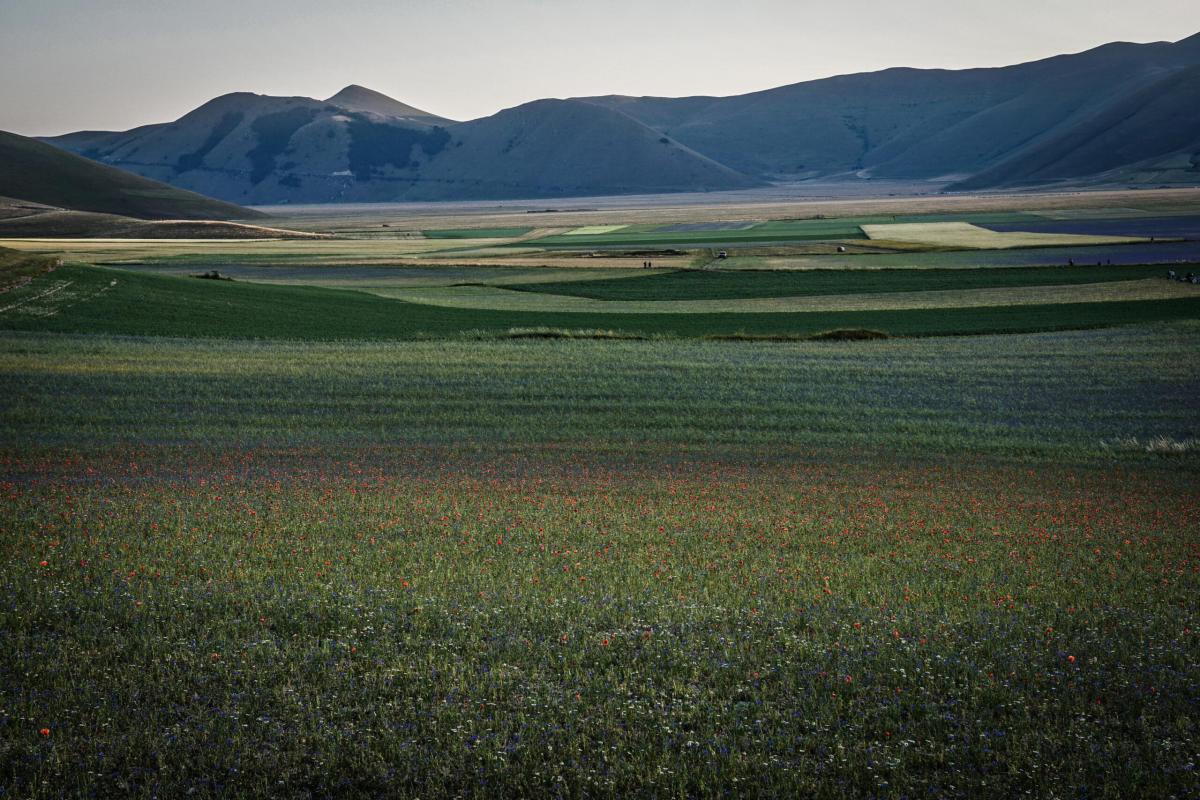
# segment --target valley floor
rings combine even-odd
[[[1200,367],[1200,286],[1166,278],[1167,265],[1121,262],[1121,248],[1192,246],[1193,242],[1109,246],[1079,265],[1010,263],[1037,251],[951,250],[838,254],[833,240],[787,244],[827,255],[780,253],[755,242],[716,265],[685,252],[679,269],[443,263],[382,266],[357,252],[387,256],[388,242],[347,239],[298,243],[76,242],[63,258],[45,242],[0,255],[0,797],[998,797],[1188,797],[1200,794]],[[432,250],[527,232],[476,220],[473,228],[429,228],[413,241]],[[853,230],[845,220],[769,221],[763,235]],[[1110,224],[1183,227],[1195,213],[1107,215]],[[766,259],[834,258],[819,269],[739,269]],[[662,230],[605,227],[557,236],[657,237]],[[839,259],[915,259],[906,269],[885,261],[847,270]]]

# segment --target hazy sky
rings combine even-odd
[[[1110,41],[1178,40],[1200,31],[1198,0],[1006,0],[665,0],[498,0],[0,0],[0,48],[5,66],[0,78],[0,129],[45,136],[81,129],[120,129],[177,118],[212,97],[234,91],[327,97],[349,83],[362,84],[434,113],[458,119],[478,118],[532,99],[614,93],[644,95],[736,94],[825,76],[897,66],[953,68],[1002,65],[1085,49]]]

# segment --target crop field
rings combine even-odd
[[[477,340],[406,342],[321,342],[4,333],[0,369],[7,378],[1,438],[28,447],[109,447],[129,440],[168,446],[311,446],[574,445],[603,451],[685,446],[743,447],[766,458],[776,452],[842,453],[882,451],[950,456],[958,453],[1079,463],[1108,456],[1117,442],[1164,440],[1185,444],[1198,435],[1194,400],[1200,379],[1190,357],[1200,333],[1196,320],[1161,325],[1038,334],[872,341],[745,344],[734,341]],[[494,424],[501,408],[505,424]]]
[[[223,258],[252,263],[258,261],[285,263],[289,261],[302,260],[306,263],[365,263],[410,257],[462,246],[461,242],[405,238],[401,239],[336,239],[316,241],[290,240],[244,241],[240,240],[34,239],[2,239],[4,247],[23,251],[64,253],[72,257],[91,262],[118,262],[124,260],[166,259],[213,260]]]
[[[1140,281],[1111,281],[1103,283],[1062,286],[1019,287],[949,290],[764,297],[733,299],[651,300],[599,300],[567,294],[514,291],[506,287],[463,285],[434,288],[376,288],[371,293],[408,302],[451,308],[498,310],[529,313],[572,312],[600,314],[736,314],[827,312],[948,308],[1007,307],[1083,304],[1155,300],[1200,299],[1195,287],[1157,277]]]
[[[1146,238],[1182,238],[1190,240],[1200,240],[1200,216],[1180,215],[1157,217],[1141,215],[1124,218],[1086,219],[1058,219],[1051,221],[1000,222],[986,226],[995,231],[1021,231],[1094,235],[1113,235]]]
[[[792,242],[867,239],[858,222],[853,219],[758,222],[749,226],[723,226],[717,229],[706,228],[680,231],[677,226],[635,225],[589,226],[531,240],[539,247],[556,248],[586,248],[727,245],[768,242]]]
[[[192,278],[68,264],[8,292],[0,316],[0,330],[173,336],[282,338],[311,340],[502,336],[546,330],[572,335],[588,332],[639,337],[731,337],[802,338],[839,330],[871,330],[894,336],[927,336],[1089,328],[1200,317],[1200,288],[1161,279],[1097,283],[1094,289],[1034,287],[1018,297],[1011,288],[939,303],[927,297],[906,303],[903,292],[884,293],[852,307],[815,304],[788,306],[784,300],[680,301],[664,306],[600,308],[585,298],[512,291],[497,287],[444,287],[375,289],[377,294],[318,286],[267,285],[237,281],[203,281]],[[754,310],[730,310],[723,302],[749,303]],[[440,293],[452,295],[448,305],[435,305]],[[471,307],[467,299],[482,295],[481,308]],[[499,294],[509,306],[497,308]]]
[[[864,270],[761,271],[745,272],[708,270],[660,271],[651,274],[610,272],[592,280],[586,273],[574,273],[569,276],[573,280],[505,283],[510,289],[553,294],[564,294],[601,300],[639,300],[732,299],[924,291],[1013,287],[1060,286],[1161,278],[1165,271],[1158,266],[1106,267],[1079,266],[1074,268],[1056,267],[976,270],[914,269]]]
[[[740,218],[666,222],[650,211],[642,216],[656,221],[571,225],[574,214],[497,215],[465,215],[455,227],[424,227],[424,219],[352,226],[347,222],[322,233],[319,241],[282,240],[128,239],[77,238],[3,239],[5,247],[28,252],[65,255],[83,262],[104,264],[334,266],[442,264],[483,267],[639,267],[651,260],[656,268],[716,267],[718,251],[725,248],[731,256],[719,265],[722,269],[830,269],[896,267],[959,267],[1044,265],[1074,263],[1175,264],[1200,261],[1200,242],[1193,205],[1164,205],[1156,193],[1140,208],[1080,208],[1040,210],[968,210],[961,213],[905,213],[832,216],[821,212],[805,218]],[[858,205],[835,205],[825,211],[858,210]],[[485,220],[508,225],[473,226],[470,222]],[[753,204],[740,213],[761,211]],[[443,224],[455,218],[433,217]],[[303,224],[303,216],[287,224]],[[678,217],[693,220],[695,212]],[[735,205],[727,213],[736,218]]]
[[[1164,274],[1167,266],[1200,264],[1200,240],[1185,241],[1163,241],[1145,244],[1123,244],[1119,246],[1073,246],[983,250],[929,251],[916,245],[914,250],[902,252],[868,252],[844,254],[800,254],[770,250],[763,254],[734,251],[721,265],[722,270],[796,270],[949,269],[969,269],[1011,267],[1067,266],[1071,264],[1143,266],[1157,264],[1165,266],[1160,272]]]
[[[515,228],[467,229],[453,229],[427,230],[421,231],[425,239],[503,239],[520,237],[530,233],[534,229],[526,227],[519,227]]]
[[[577,281],[594,282],[635,275],[660,274],[666,270],[632,271],[626,268],[573,267],[569,268],[492,266],[484,267],[432,264],[416,264],[409,266],[366,265],[277,265],[218,262],[169,263],[121,265],[123,271],[186,277],[212,269],[238,281],[267,284],[355,289],[372,293],[383,293],[392,288],[436,287],[475,284],[493,286],[517,285],[522,288],[546,282],[557,284]],[[1163,271],[1156,267],[1145,271],[1145,276],[1158,275]]]
[[[1029,247],[1080,246],[1142,243],[1147,240],[1131,237],[1107,236],[1041,232],[1035,233],[1017,231],[999,232],[964,222],[925,222],[913,223],[863,225],[862,229],[869,239],[928,245],[934,247],[946,247],[976,249],[1005,249]]]
[[[1168,327],[974,339],[752,346],[730,342],[472,342],[303,344],[11,334],[0,337],[0,368],[9,379],[0,432],[5,467],[0,705],[6,788],[14,794],[327,796],[402,794],[522,795],[747,794],[1007,796],[1020,792],[1187,796],[1194,787],[1200,507],[1196,505],[1195,323]]]
[[[856,202],[771,214],[765,205],[631,210],[289,211],[340,238],[306,242],[26,241],[0,253],[0,798],[759,797],[1198,797],[1200,785],[1200,286],[1166,279],[1165,253],[1186,260],[1196,241],[995,250],[883,249],[864,239],[758,239],[871,225],[1033,226],[1144,222],[1147,231],[1187,217],[1179,193],[1153,191],[1086,197]],[[654,237],[719,237],[679,247]]]
[[[1027,214],[1042,219],[1128,218],[1134,216],[1197,215],[1200,188],[1071,192],[960,194],[914,196],[911,191],[896,197],[866,196],[816,200],[805,190],[797,197],[780,197],[757,192],[642,197],[585,198],[548,207],[544,201],[507,202],[502,205],[481,203],[377,204],[265,207],[281,227],[314,232],[355,233],[380,230],[382,225],[403,230],[521,227],[578,227],[590,225],[674,225],[686,223],[858,217],[887,217],[887,221],[915,221],[918,216],[930,221],[972,221],[978,224],[1025,219]]]

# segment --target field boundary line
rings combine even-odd
[[[4,313],[32,302],[43,299],[63,290],[72,285],[74,281],[61,281],[54,285],[48,289],[35,295],[26,298],[20,301],[0,308],[0,313]]]

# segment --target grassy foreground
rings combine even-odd
[[[97,456],[8,456],[0,527],[0,792],[19,797],[744,796],[1192,796],[1196,789],[1200,526],[1194,478],[1129,471],[731,462],[621,463],[561,455],[463,458],[436,451],[269,452],[245,450],[156,459],[152,447]]]
[[[505,341],[313,344],[8,333],[0,337],[0,371],[7,385],[0,414],[0,794],[23,797],[844,796],[1186,796],[1194,794],[1200,666],[1200,555],[1193,322],[1169,326],[1028,336],[762,346],[722,342]]]

